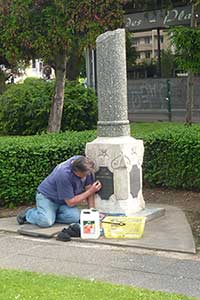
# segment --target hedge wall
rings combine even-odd
[[[55,165],[75,154],[84,154],[85,143],[96,138],[96,131],[85,131],[83,132],[67,132],[60,134],[47,134],[29,137],[0,137],[0,192],[1,206],[15,206],[34,202],[35,191],[38,185],[49,173]],[[151,133],[134,134],[135,138],[144,138],[145,149],[144,162],[143,167],[144,181],[152,185],[200,191],[200,126],[193,126],[189,128],[182,126],[165,128]]]
[[[185,127],[183,126],[172,129],[168,128],[156,132],[148,136],[145,141],[145,150],[143,170],[144,170],[144,180],[153,185],[174,188],[200,191],[200,126]]]
[[[39,136],[25,137],[0,137],[0,206],[8,206],[10,207],[34,202],[35,193],[38,185],[58,163],[65,160],[71,156],[78,154],[84,154],[84,150],[86,141],[92,141],[95,137],[95,133],[92,131],[86,132],[66,132],[62,134],[48,134]]]

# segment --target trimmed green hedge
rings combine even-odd
[[[84,154],[84,150],[86,141],[92,141],[95,137],[95,132],[91,131],[86,132],[66,132],[62,134],[47,134],[29,137],[0,137],[0,206],[16,206],[22,204],[34,202],[35,193],[38,185],[59,162],[63,161],[72,156],[78,154]]]
[[[183,189],[200,191],[200,126],[185,127],[183,125],[176,128],[168,128],[157,131],[145,138],[145,151],[143,168],[144,180],[152,185],[154,185],[179,189]]]
[[[85,131],[83,132],[67,132],[59,134],[47,134],[29,137],[0,137],[0,192],[1,206],[15,206],[34,202],[34,198],[37,186],[49,173],[58,163],[76,154],[84,154],[85,144],[96,138],[96,131]],[[145,147],[145,151],[143,169],[144,181],[152,185],[200,191],[200,125],[190,127],[186,127],[182,125],[175,126],[170,125],[150,133],[148,128],[143,131],[138,131],[137,124],[133,126],[134,137],[144,139]]]

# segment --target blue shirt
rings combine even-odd
[[[67,160],[63,162],[56,166],[49,176],[42,181],[38,187],[38,192],[42,194],[47,198],[52,201],[59,204],[65,204],[65,200],[71,199],[76,195],[80,194],[84,192],[85,186],[92,184],[94,181],[92,174],[82,179],[73,173],[71,167],[71,163],[75,160],[81,156],[74,156]]]

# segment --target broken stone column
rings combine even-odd
[[[98,138],[86,145],[86,155],[95,162],[97,171],[95,175],[97,180],[100,180],[103,186],[99,193],[95,197],[95,204],[97,209],[102,212],[111,213],[122,213],[130,215],[143,209],[145,206],[142,193],[142,166],[144,149],[142,140],[136,140],[130,136],[130,128],[128,119],[127,100],[127,83],[126,62],[125,39],[125,29],[119,29],[104,33],[97,38],[97,78],[98,100]]]

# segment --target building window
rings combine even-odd
[[[164,37],[162,36],[160,36],[160,43],[163,43],[164,39]],[[155,37],[156,41],[158,40],[157,36]]]
[[[150,59],[151,57],[151,52],[150,51],[146,51],[145,53],[145,57],[146,59]]]
[[[133,45],[139,45],[140,43],[140,38],[134,38],[133,41]]]
[[[152,38],[150,37],[145,37],[144,40],[145,44],[151,44],[152,42]]]

